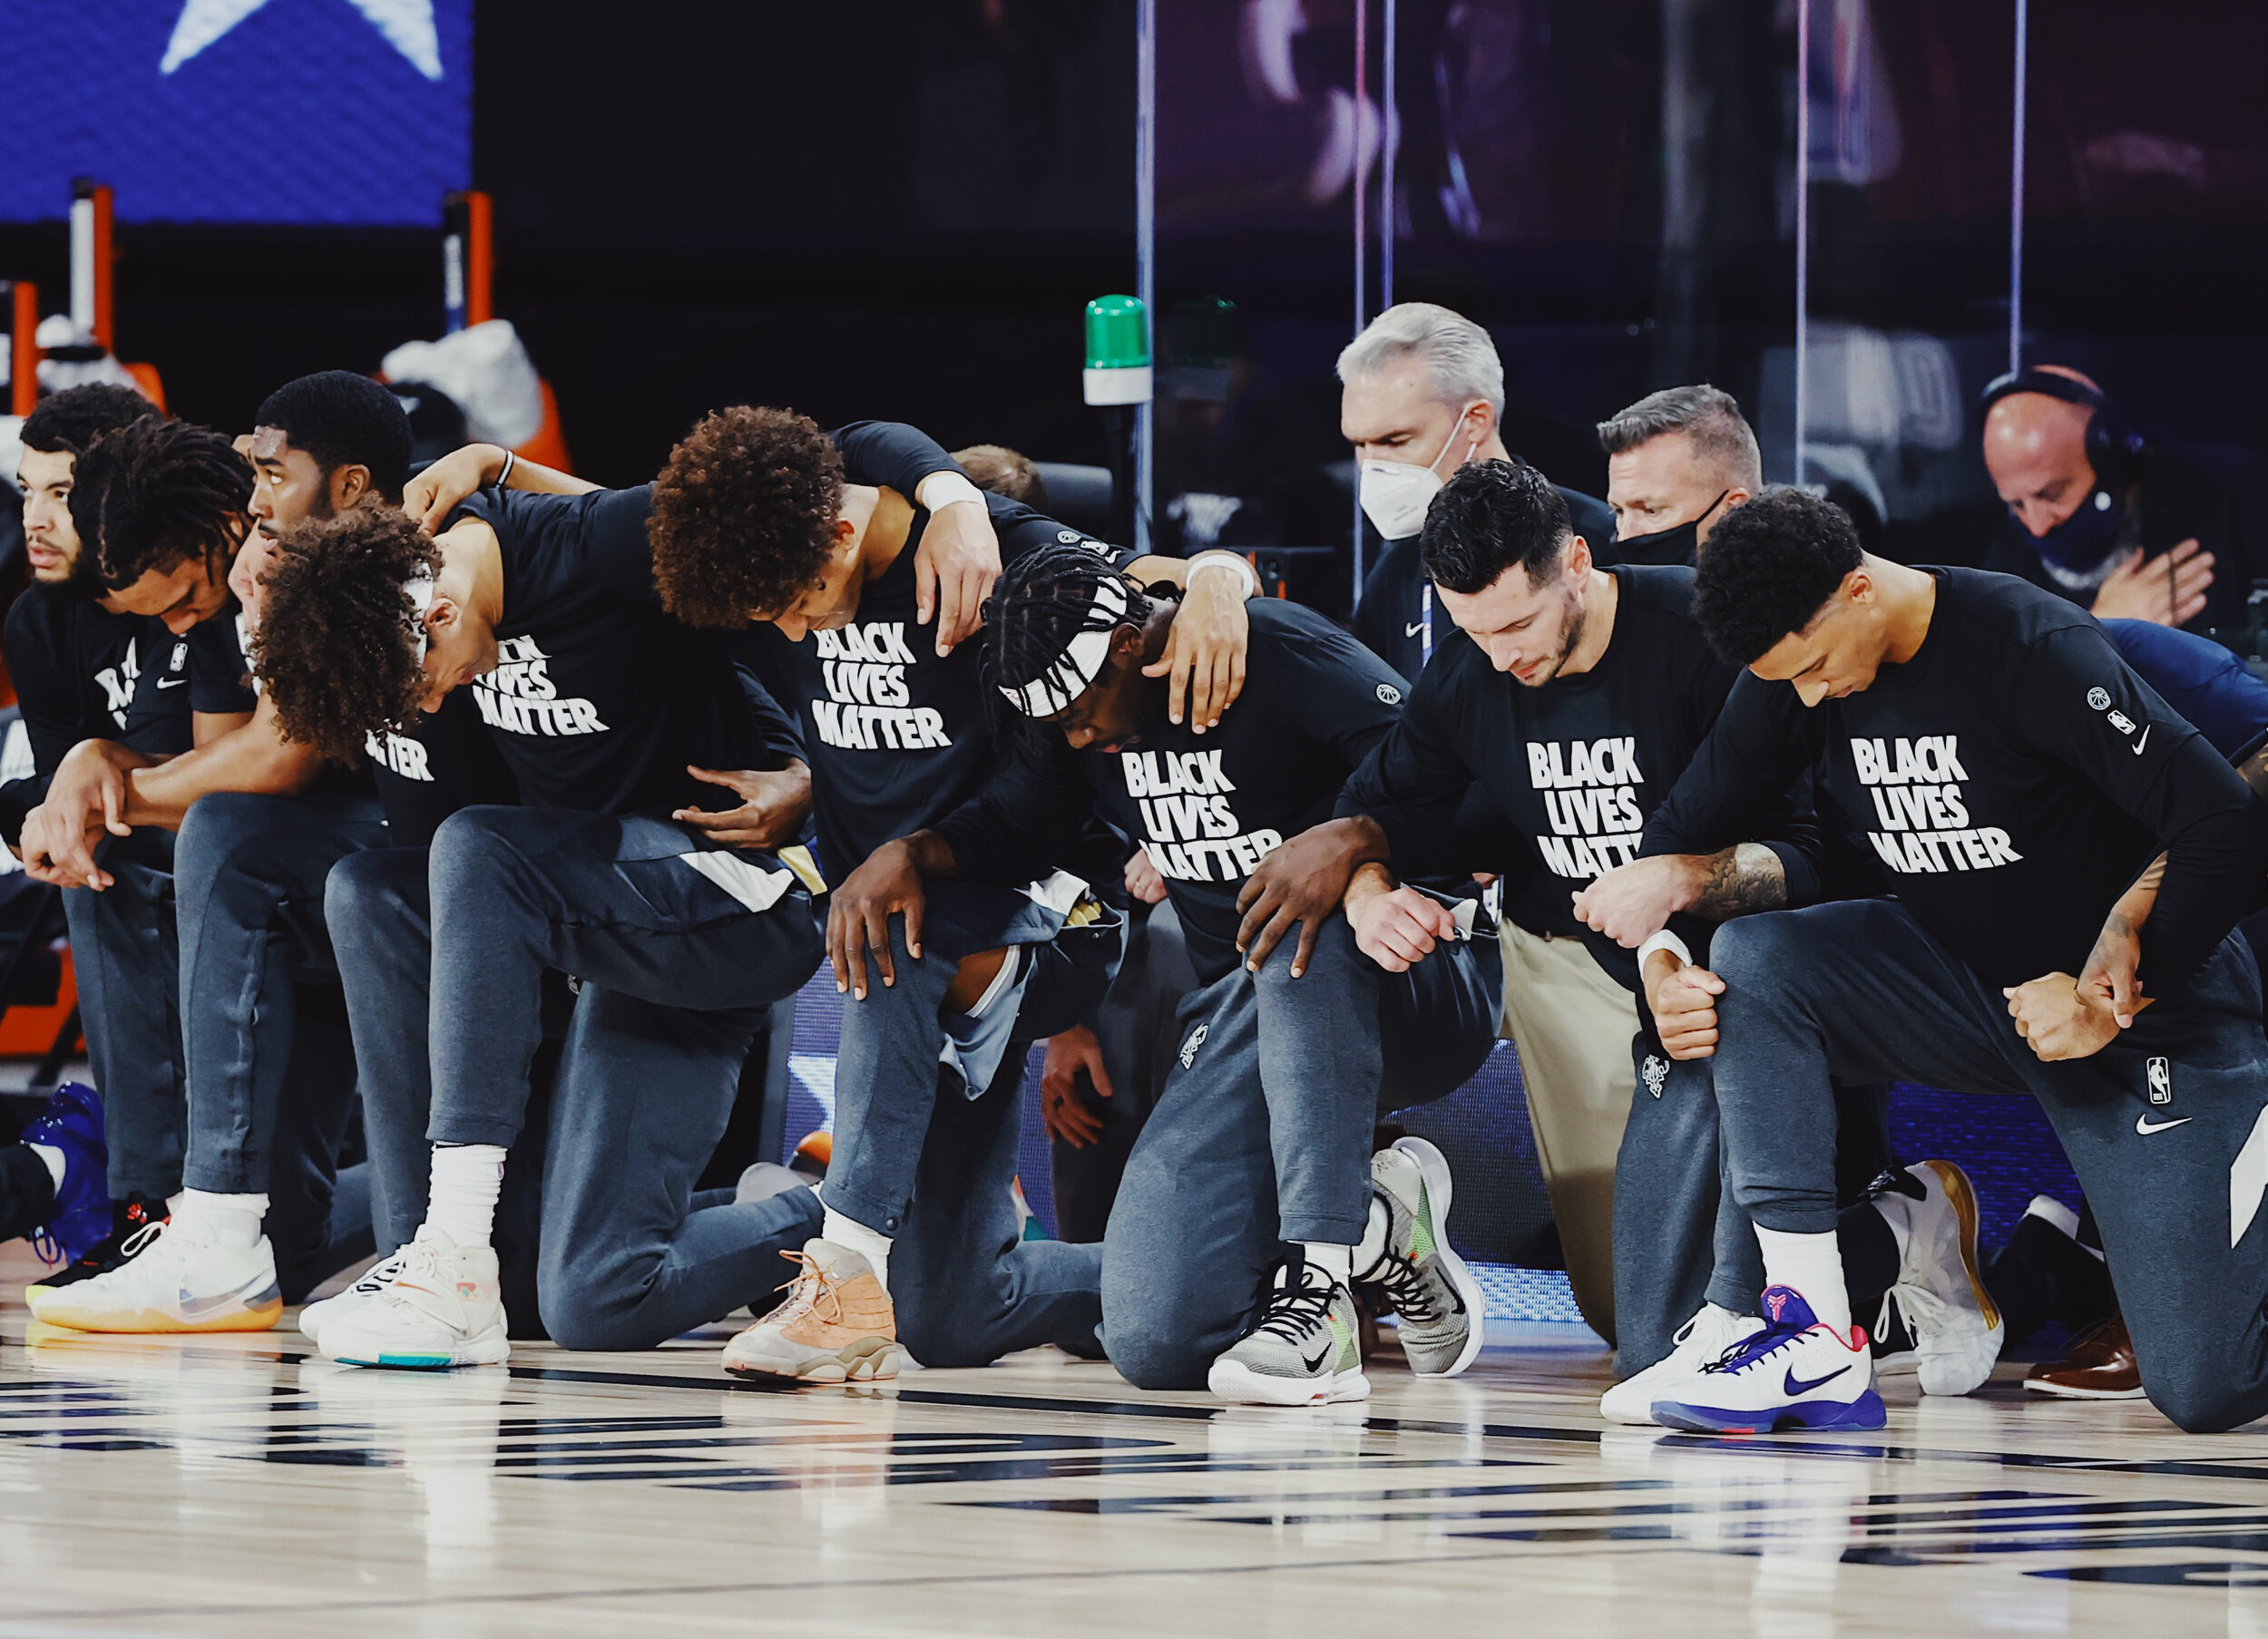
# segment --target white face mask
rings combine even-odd
[[[1364,512],[1383,540],[1393,541],[1416,535],[1422,528],[1432,498],[1444,485],[1436,469],[1455,445],[1458,429],[1475,405],[1468,405],[1461,411],[1441,452],[1429,464],[1370,460],[1361,463],[1358,496]],[[1452,465],[1452,471],[1472,456],[1481,440],[1476,433],[1461,458]]]

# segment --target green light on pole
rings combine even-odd
[[[1153,395],[1153,375],[1147,313],[1140,299],[1115,295],[1091,300],[1085,308],[1086,363],[1083,380],[1085,402],[1090,405],[1126,405],[1149,403]]]

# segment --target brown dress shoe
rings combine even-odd
[[[2079,1334],[2062,1359],[2038,1365],[2025,1380],[2025,1389],[2060,1397],[2092,1399],[2141,1399],[2145,1395],[2134,1346],[2124,1316],[2116,1313]]]

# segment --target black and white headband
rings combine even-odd
[[[422,566],[404,585],[404,591],[413,609],[417,662],[422,668],[429,645],[429,629],[425,620],[430,610],[435,591],[435,578],[430,567]]]
[[[1098,678],[1107,662],[1112,635],[1129,607],[1126,585],[1116,576],[1108,576],[1097,583],[1091,609],[1101,611],[1110,618],[1100,627],[1089,627],[1073,635],[1064,654],[1042,668],[1031,681],[1019,687],[1001,686],[1001,691],[1020,712],[1035,718],[1053,717],[1065,711]]]

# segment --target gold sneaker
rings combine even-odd
[[[894,1378],[902,1363],[891,1300],[862,1253],[816,1237],[802,1251],[781,1254],[804,1266],[782,1303],[726,1344],[723,1364],[737,1376],[827,1383]]]

